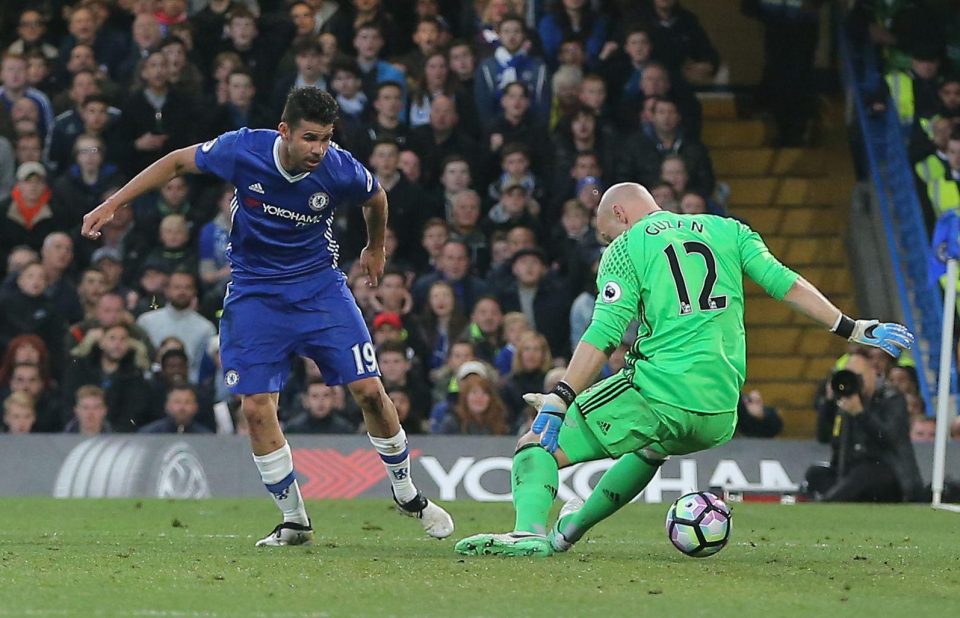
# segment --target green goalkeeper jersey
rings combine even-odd
[[[645,217],[613,241],[602,255],[597,278],[598,293],[593,318],[581,340],[609,353],[617,347],[631,319],[639,322],[638,338],[626,355],[627,371],[646,398],[704,414],[734,411],[745,379],[746,360],[743,277],[744,273],[780,301],[799,276],[774,258],[758,234],[737,220],[709,215],[680,215],[658,210]]]

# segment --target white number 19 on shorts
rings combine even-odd
[[[362,344],[355,344],[351,349],[353,353],[357,374],[359,375],[376,371],[378,368],[376,356],[374,348],[371,342],[366,342]]]

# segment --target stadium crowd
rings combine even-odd
[[[4,429],[11,432],[244,432],[243,419],[224,382],[218,354],[217,323],[230,273],[226,257],[234,189],[202,176],[173,178],[160,191],[118,211],[96,242],[79,236],[81,217],[128,179],[167,152],[243,127],[275,129],[289,89],[309,84],[334,94],[342,110],[334,140],[367,164],[389,195],[388,267],[379,288],[369,289],[351,262],[366,242],[360,208],[338,208],[335,224],[343,268],[375,340],[383,380],[408,433],[515,434],[531,422],[521,394],[550,388],[591,317],[600,252],[592,221],[602,190],[614,182],[631,179],[648,185],[662,207],[677,212],[723,214],[709,153],[699,139],[703,117],[694,89],[715,79],[721,60],[695,15],[673,0],[40,0],[6,0],[0,10],[3,53],[0,68],[0,386]],[[298,358],[281,394],[281,416],[288,433],[358,432],[361,419],[341,386],[327,386],[314,363]],[[755,390],[742,396],[740,434],[769,437],[781,431],[782,420]],[[809,113],[788,104],[785,132],[803,131],[789,120]],[[629,335],[604,372],[621,367]],[[792,86],[781,82],[769,88],[781,101]],[[767,20],[772,43],[777,23]]]

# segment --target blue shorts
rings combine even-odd
[[[326,383],[331,385],[342,384],[380,375],[370,334],[342,273],[338,271],[329,271],[316,276],[309,281],[279,284],[245,283],[231,283],[227,290],[220,326],[220,353],[226,384],[233,394],[275,393],[281,391],[290,369],[290,359],[293,353],[316,361]]]

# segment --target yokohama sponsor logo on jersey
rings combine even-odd
[[[313,225],[321,222],[323,216],[319,215],[308,215],[283,208],[264,203],[263,206],[263,212],[270,215],[277,217],[294,221],[299,226]]]

